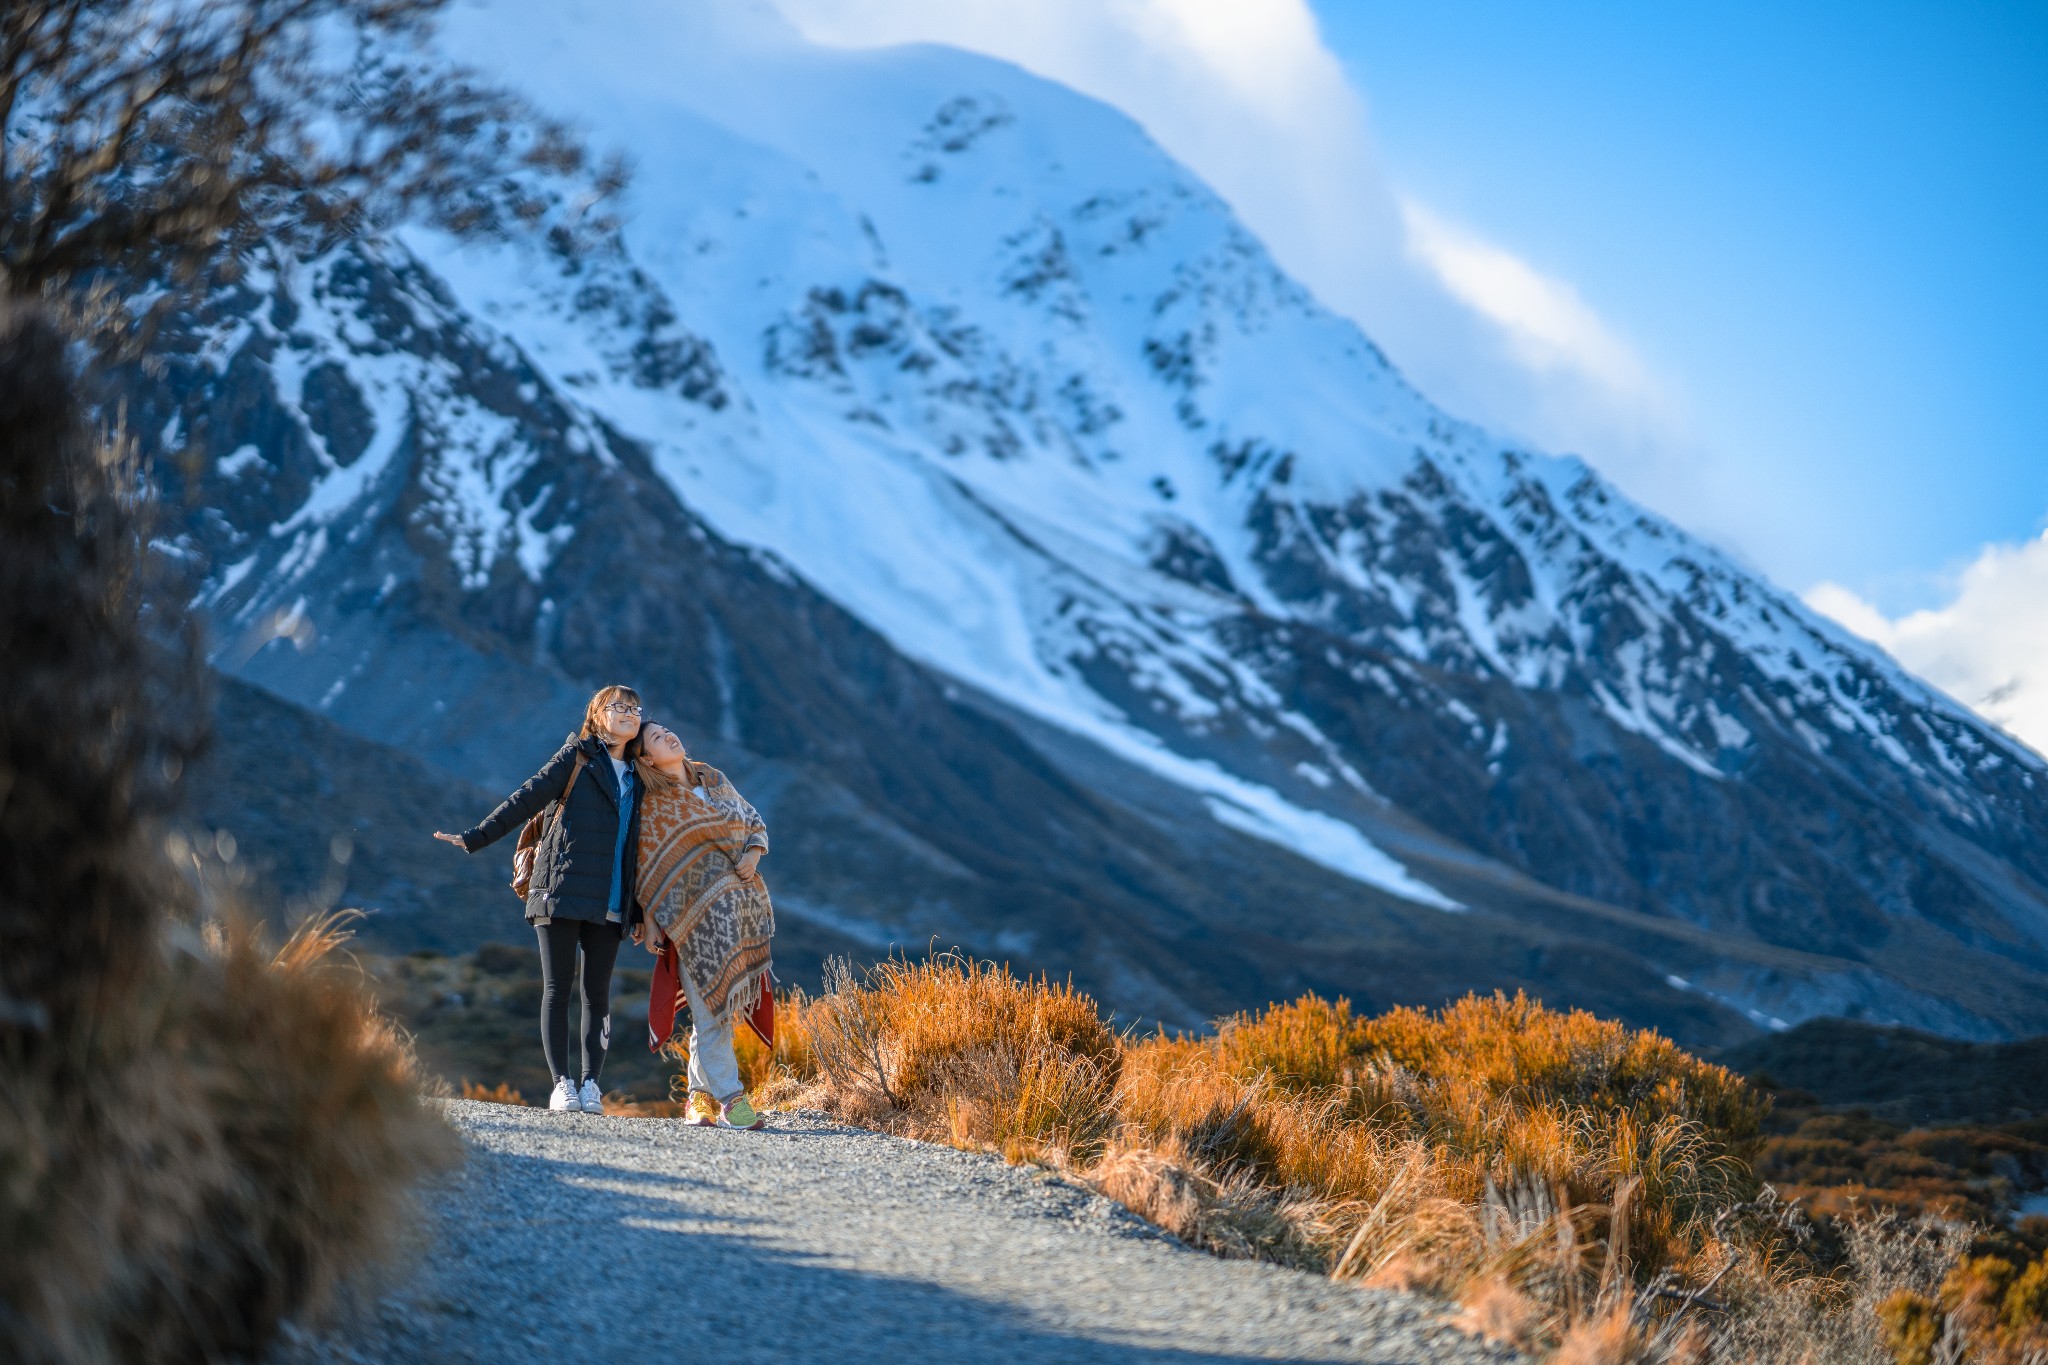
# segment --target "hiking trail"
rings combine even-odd
[[[676,1120],[571,1114],[454,1100],[445,1109],[469,1148],[466,1166],[430,1187],[419,1258],[375,1302],[358,1306],[325,1335],[295,1334],[273,1358],[282,1363],[548,1359],[984,1359],[992,1361],[1367,1361],[1390,1365],[1505,1365],[1523,1358],[1448,1327],[1441,1306],[1418,1296],[1364,1289],[1264,1263],[1222,1260],[1183,1245],[1110,1201],[1035,1168],[1006,1166],[1000,1159],[840,1126],[813,1112],[770,1114],[768,1130],[750,1133],[693,1127]]]

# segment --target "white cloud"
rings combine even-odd
[[[1807,603],[1852,631],[1879,644],[1910,669],[2043,753],[2048,753],[2048,534],[2020,545],[1989,545],[1956,580],[1954,596],[1946,605],[1891,619],[1849,590],[1832,583],[1822,583],[1807,595]]]
[[[1305,0],[893,0],[775,0],[778,9],[813,40],[851,46],[937,41],[1001,57],[1117,106],[1141,122],[1160,144],[1219,191],[1285,267],[1329,305],[1359,321],[1424,391],[1451,410],[1550,447],[1587,452],[1632,491],[1673,506],[1685,493],[1671,481],[1678,421],[1643,361],[1574,289],[1469,228],[1456,225],[1393,185],[1373,145],[1365,101],[1323,39]]]
[[[1450,222],[1411,198],[1402,198],[1401,207],[1410,248],[1454,296],[1500,326],[1524,365],[1540,373],[1574,369],[1621,395],[1653,392],[1647,369],[1629,347],[1615,335],[1569,284],[1547,277],[1510,252]]]

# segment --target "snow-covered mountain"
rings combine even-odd
[[[1359,331],[1286,278],[1220,200],[1115,111],[1005,65],[940,47],[852,53],[808,46],[750,8],[503,2],[457,10],[446,41],[635,158],[625,229],[607,250],[567,257],[540,241],[461,246],[417,229],[258,269],[186,325],[182,358],[134,396],[193,509],[185,532],[230,670],[469,777],[505,786],[533,765],[591,684],[626,677],[755,785],[799,852],[783,861],[789,912],[860,945],[950,940],[1080,974],[1125,1009],[1177,1020],[1309,985],[1381,1000],[1519,984],[1705,1037],[1837,1011],[1987,1036],[2048,1026],[2048,764],[1766,582],[1613,490],[1580,461],[1516,448],[1434,408]]]

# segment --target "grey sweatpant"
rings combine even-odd
[[[681,974],[683,990],[691,1011],[692,1027],[689,1043],[688,1080],[691,1090],[704,1092],[723,1105],[744,1092],[734,1048],[733,1022],[730,1018],[722,1024],[713,1017],[686,972]]]

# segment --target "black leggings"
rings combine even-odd
[[[569,985],[573,981],[580,983],[583,1028],[581,1080],[600,1076],[609,1042],[611,977],[623,936],[620,926],[612,923],[557,919],[536,926],[542,962],[541,1032],[547,1062],[553,1075],[577,1077],[567,1064],[569,1047]],[[579,979],[575,961],[579,944],[584,955]]]

